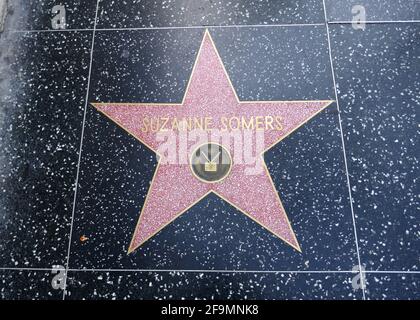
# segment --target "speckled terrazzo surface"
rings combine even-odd
[[[0,193],[0,299],[392,299],[419,299],[420,270],[419,190],[418,185],[418,111],[420,104],[420,30],[418,1],[364,1],[367,23],[364,29],[354,29],[351,23],[353,1],[296,1],[291,5],[284,1],[230,1],[225,5],[208,1],[149,1],[68,0],[60,2],[66,7],[67,30],[52,30],[51,22],[53,1],[17,1],[12,4],[5,31],[0,38]],[[335,100],[332,104],[266,153],[265,162],[303,252],[298,252],[215,194],[210,194],[130,254],[127,250],[158,162],[153,152],[95,109],[89,102],[120,103],[159,102],[178,103],[182,100],[206,27],[212,37],[239,99],[258,101],[291,100]],[[54,286],[53,265],[68,271],[61,277],[67,288]],[[360,288],[360,269],[366,277],[366,288]]]

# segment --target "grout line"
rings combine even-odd
[[[58,32],[70,32],[99,31],[125,31],[148,30],[165,30],[188,29],[220,28],[242,28],[265,27],[294,27],[317,26],[324,26],[325,22],[321,23],[300,23],[292,24],[294,23],[286,24],[268,24],[236,25],[211,25],[189,26],[175,26],[153,27],[126,27],[104,28],[96,28],[94,25],[94,29],[90,28],[78,29],[80,28],[70,29],[45,29],[23,30],[5,30],[5,32],[16,33],[29,33]],[[420,23],[420,20],[376,20],[370,21],[358,21],[358,23],[373,24],[391,24],[414,23]],[[328,21],[327,24],[335,25],[338,24],[353,24],[355,21]]]
[[[326,9],[325,0],[323,0],[323,4],[325,20],[326,34],[327,32],[328,47],[332,77],[334,87],[335,97],[338,113],[338,119],[341,136],[341,138],[343,153],[344,163],[346,174],[347,183],[349,199],[353,225],[355,241],[358,262],[359,272],[360,277],[362,284],[366,283],[363,280],[364,276],[361,262],[357,231],[356,222],[353,205],[353,198],[352,196],[350,180],[348,168],[346,148],[345,147],[345,141],[344,136],[341,119],[341,115],[339,103],[336,83],[334,67],[333,63],[330,36],[329,28]],[[363,300],[366,300],[365,289],[364,285],[362,285]]]
[[[328,270],[322,271],[314,270],[310,271],[298,270],[294,270],[290,271],[286,270],[235,270],[213,269],[215,270],[210,269],[206,270],[184,269],[179,270],[161,269],[73,269],[75,270],[69,269],[69,271],[83,272],[87,271],[88,272],[163,272],[170,273],[174,272],[185,273],[253,273],[257,274],[262,273],[269,273],[267,274],[276,273],[350,273],[354,274],[354,271],[332,271]]]
[[[294,24],[270,24],[230,25],[208,25],[186,26],[174,26],[152,27],[126,27],[104,28],[97,28],[94,26],[95,31],[121,31],[128,30],[126,31],[145,30],[165,30],[188,29],[194,29],[217,28],[241,28],[264,27],[293,27],[316,26],[323,26],[325,23],[298,23]],[[83,31],[93,31],[92,28],[79,29],[46,29],[24,30],[9,30],[8,32],[16,33],[35,32],[60,32]]]
[[[254,273],[256,274],[265,273],[269,274],[274,273],[319,274],[342,274],[346,273],[354,275],[355,271],[345,270],[253,270],[211,269],[202,270],[196,269],[99,269],[86,269],[68,268],[67,271],[74,272],[157,272],[170,273],[174,272],[185,273]],[[420,271],[389,270],[365,270],[363,274],[420,274]],[[2,267],[0,271],[51,271],[53,268],[34,268]],[[55,270],[61,270],[59,268]]]
[[[15,267],[0,267],[0,271],[50,271],[53,269],[51,268],[40,268],[32,267],[34,268],[28,267],[21,267],[23,268]],[[60,268],[56,269],[59,270]]]
[[[420,23],[420,20],[393,20],[395,21],[389,20],[373,20],[369,21],[357,21],[358,24],[362,23],[367,24],[390,24],[409,23]],[[352,24],[355,22],[353,21],[329,21],[328,24]]]
[[[76,173],[75,186],[72,211],[68,245],[66,263],[65,267],[66,271],[65,272],[64,279],[63,294],[62,298],[64,301],[66,296],[67,274],[69,269],[69,265],[73,227],[76,205],[78,186],[79,181],[80,171],[82,152],[84,133],[86,118],[88,103],[89,96],[91,75],[92,69],[93,58],[93,54],[95,39],[96,25],[98,13],[99,4],[100,0],[97,0],[96,7],[94,26],[92,34],[92,40],[90,52],[90,58],[87,85],[83,118],[81,135],[80,140],[80,145],[78,159],[77,169]]]
[[[89,28],[82,29],[76,28],[74,29],[38,29],[28,30],[5,30],[5,32],[14,33],[39,33],[58,32],[91,32],[95,29]]]
[[[323,23],[298,23],[294,24],[265,24],[235,25],[211,25],[189,26],[177,26],[169,27],[171,26],[163,27],[130,27],[126,28],[122,27],[112,28],[101,28],[96,30],[103,31],[112,31],[116,30],[120,31],[127,30],[160,30],[183,29],[198,29],[215,28],[213,29],[220,28],[244,28],[267,27],[294,27],[317,26],[323,26]]]
[[[406,271],[400,270],[402,271],[394,270],[388,270],[390,271],[384,270],[372,270],[370,271],[364,271],[364,273],[377,274],[420,274],[420,271]]]

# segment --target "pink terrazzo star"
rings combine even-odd
[[[263,159],[263,153],[313,117],[329,105],[332,101],[239,101],[209,33],[206,30],[183,101],[179,104],[121,103],[93,103],[96,109],[101,112],[159,155],[160,159],[138,221],[128,252],[132,252],[183,213],[211,192],[216,194],[272,233],[300,252],[300,247]],[[153,130],[145,125],[145,119],[199,119],[204,117],[211,118],[211,130],[204,131],[209,137],[212,130],[226,129],[226,123],[223,119],[265,119],[266,115],[281,119],[281,126],[274,127],[266,123],[260,124],[264,131],[263,149],[258,154],[256,145],[251,147],[252,151],[258,155],[255,166],[254,174],[249,173],[249,164],[235,161],[238,150],[230,144],[224,144],[219,141],[230,154],[233,160],[229,173],[222,181],[210,183],[197,178],[193,173],[189,161],[165,164],[161,162],[162,156],[160,152],[163,143],[167,143]],[[177,140],[174,144],[177,151],[181,153],[177,159],[183,158],[190,159],[192,151],[197,147],[197,141],[187,141],[187,149]],[[255,138],[257,130],[246,128],[229,126],[229,130],[252,132],[251,136]],[[176,127],[171,126],[168,130],[175,132]],[[161,131],[168,131],[162,125]]]

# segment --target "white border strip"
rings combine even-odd
[[[329,56],[330,60],[330,64],[333,81],[335,94],[335,98],[338,112],[338,119],[341,136],[342,147],[343,151],[344,164],[345,168],[348,190],[350,206],[352,217],[354,233],[357,255],[358,263],[360,278],[364,280],[364,276],[361,261],[359,248],[357,231],[356,222],[353,205],[353,200],[349,175],[345,145],[345,141],[342,127],[341,114],[339,105],[337,89],[335,77],[335,73],[333,63],[330,38],[329,27],[327,21],[327,15],[325,3],[325,0],[323,1],[325,20],[326,31],[327,35]],[[365,301],[365,289],[362,285],[363,298]]]
[[[295,24],[270,24],[236,25],[208,25],[186,26],[173,26],[151,27],[126,27],[104,28],[97,28],[94,26],[95,31],[121,31],[128,30],[126,31],[147,30],[165,30],[188,29],[195,29],[218,28],[237,28],[270,27],[294,27],[317,26],[323,26],[325,23],[299,23]],[[83,29],[53,29],[15,30],[8,30],[13,33],[13,32],[17,33],[22,32],[60,32],[83,31],[93,31],[93,28],[87,28]]]
[[[165,30],[188,29],[195,29],[218,28],[237,28],[270,27],[295,27],[318,26],[324,26],[325,22],[323,23],[308,23],[286,24],[269,24],[237,25],[208,25],[186,26],[141,27],[126,27],[104,28],[96,28],[96,22],[94,26],[94,29],[90,28],[80,29],[56,29],[12,30],[5,30],[5,32],[15,33],[36,32],[73,32],[94,31],[125,31],[148,30]],[[379,20],[377,21],[358,21],[358,23],[373,24],[393,24],[416,23],[420,23],[420,20],[388,20]],[[335,25],[338,24],[353,24],[353,21],[328,21],[327,24]]]
[[[72,238],[74,217],[75,216],[76,204],[80,171],[82,152],[84,133],[86,118],[88,102],[90,87],[91,74],[92,70],[93,54],[95,40],[96,24],[97,21],[99,4],[100,0],[97,0],[96,7],[94,26],[92,33],[92,40],[90,52],[90,58],[86,92],[85,103],[80,141],[80,145],[78,159],[77,169],[75,182],[74,193],[73,206],[72,211],[70,228],[67,253],[65,269],[66,270],[64,279],[63,300],[64,300],[66,295],[67,275],[69,268],[69,264]]]
[[[117,269],[113,268],[109,269],[100,269],[102,268],[94,269],[84,269],[70,268],[65,270],[69,272],[136,272],[145,273],[149,272],[156,273],[162,272],[163,273],[239,273],[262,274],[276,274],[278,273],[291,274],[355,274],[355,271],[345,270],[253,270],[211,269],[199,270],[201,269]],[[388,270],[367,270],[362,272],[365,274],[407,274],[420,275],[420,271]],[[51,272],[53,268],[35,268],[1,267],[0,271],[34,271]],[[64,269],[57,268],[56,270],[62,270]]]
[[[420,20],[372,20],[370,21],[357,21],[358,24],[390,24],[409,23],[420,23]],[[328,24],[352,24],[355,22],[351,21],[341,21],[337,20],[339,21],[329,21]]]

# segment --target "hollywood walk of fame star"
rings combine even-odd
[[[301,126],[329,105],[333,101],[240,101],[237,96],[210,34],[206,29],[182,102],[177,104],[159,103],[93,103],[94,107],[160,156],[159,150],[163,142],[156,133],[171,119],[211,119],[211,129],[226,129],[226,119],[235,119],[237,125],[239,119],[253,119],[251,131],[255,133],[257,128],[264,129],[264,147],[255,166],[260,166],[259,174],[247,174],[246,170],[249,166],[243,163],[235,162],[235,154],[230,145],[219,144],[213,141],[201,146],[188,145],[191,149],[187,163],[171,164],[163,164],[159,161],[156,169],[128,250],[129,254],[198,202],[212,192],[228,202],[247,216],[300,252],[300,247],[264,161],[263,153]],[[156,130],[152,130],[151,119],[163,119]],[[216,160],[223,155],[229,160],[222,164]],[[247,128],[236,126],[235,130],[249,130],[250,121]],[[169,130],[176,130],[176,126],[169,126]],[[179,141],[175,145],[180,148]]]

